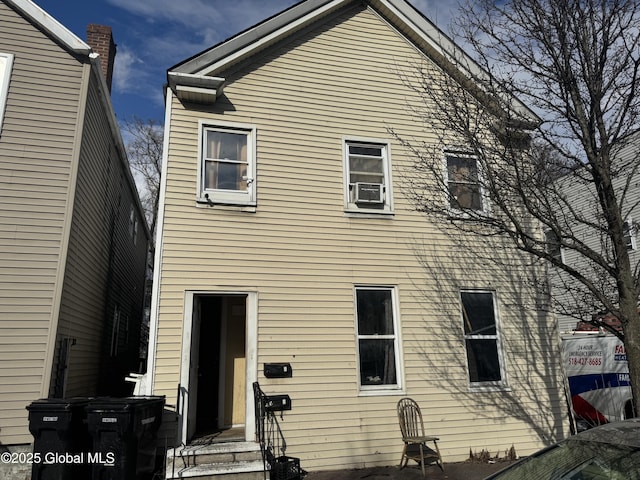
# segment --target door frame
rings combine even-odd
[[[246,332],[245,355],[246,362],[245,381],[245,441],[253,441],[255,437],[255,416],[252,384],[257,380],[257,311],[258,295],[256,291],[240,290],[197,290],[192,291],[185,291],[180,380],[179,418],[178,422],[179,438],[184,445],[188,443],[188,431],[189,421],[196,421],[195,415],[190,415],[190,369],[194,313],[193,309],[195,296],[244,296],[246,300]]]

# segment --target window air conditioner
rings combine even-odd
[[[355,203],[380,204],[384,202],[384,185],[375,183],[365,183],[359,182],[355,184]]]

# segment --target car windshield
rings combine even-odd
[[[523,462],[495,477],[495,480],[640,480],[640,449],[621,445],[614,445],[596,442],[574,441],[569,440]]]

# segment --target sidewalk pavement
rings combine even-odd
[[[359,469],[315,472],[309,473],[305,480],[424,480],[420,467],[416,463],[401,470],[396,466],[390,467],[378,467]],[[444,472],[436,465],[426,466],[426,480],[481,480],[493,473],[505,468],[513,462],[507,461],[500,461],[493,464],[470,462],[444,464]]]

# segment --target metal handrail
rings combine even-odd
[[[299,459],[286,456],[286,452],[287,444],[274,412],[266,407],[269,403],[268,398],[261,389],[258,382],[253,382],[255,408],[256,428],[256,439],[260,445],[264,467],[264,478],[267,479],[267,469],[271,472],[271,480],[283,478],[287,480],[298,480],[303,478],[307,474],[304,470],[300,468]],[[283,477],[279,477],[284,464],[286,471]]]

